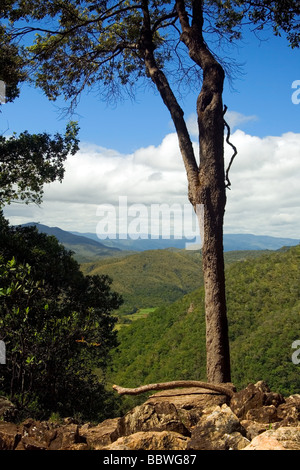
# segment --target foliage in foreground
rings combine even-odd
[[[0,386],[1,392],[8,396],[22,410],[27,410],[30,415],[44,418],[55,412],[63,416],[80,415],[85,419],[97,420],[105,417],[105,408],[111,398],[95,373],[96,368],[103,375],[111,348],[116,346],[115,319],[110,313],[121,304],[121,297],[110,289],[110,279],[106,276],[84,276],[69,252],[60,245],[55,238],[38,233],[35,228],[9,228],[5,220],[1,217],[0,238],[0,339],[4,341],[6,346],[6,365],[1,367]]]

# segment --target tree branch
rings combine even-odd
[[[137,388],[124,388],[117,385],[113,385],[113,389],[120,395],[136,395],[147,392],[153,390],[166,390],[178,388],[184,388],[197,387],[206,389],[214,391],[223,394],[227,396],[232,397],[234,394],[233,390],[224,386],[213,384],[209,384],[204,382],[198,381],[175,381],[171,382],[152,384],[141,386]]]
[[[189,32],[190,30],[190,25],[188,17],[183,0],[176,0],[176,7],[182,30],[183,34],[185,32]]]
[[[195,188],[199,185],[198,172],[199,171],[195,156],[193,147],[184,117],[184,113],[177,100],[170,86],[168,79],[157,63],[154,54],[155,47],[152,34],[150,16],[148,8],[148,0],[142,0],[143,26],[140,43],[140,49],[143,55],[148,75],[152,80],[160,94],[163,101],[169,111],[177,133],[181,153],[186,170],[189,188],[189,198],[194,208],[197,202],[194,200]]]
[[[166,20],[171,19],[174,21],[178,20],[177,19],[177,13],[174,7],[174,9],[171,13],[164,15],[155,22],[152,28],[152,32],[154,33],[155,32],[162,27],[163,24]]]

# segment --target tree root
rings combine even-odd
[[[234,393],[233,390],[225,386],[197,381],[174,381],[172,382],[167,382],[163,383],[151,384],[146,385],[135,388],[124,388],[117,385],[113,385],[113,389],[120,395],[137,395],[148,391],[155,390],[165,390],[184,387],[186,388],[193,387],[198,387],[210,390],[232,397]]]

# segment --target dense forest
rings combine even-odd
[[[232,381],[238,388],[259,380],[265,380],[271,388],[286,395],[299,392],[300,385],[299,366],[292,362],[292,343],[300,338],[299,316],[300,310],[300,246],[262,255],[255,259],[247,259],[228,264],[226,272],[229,328],[232,362]],[[159,308],[145,319],[137,320],[129,326],[121,328],[118,334],[119,346],[114,352],[109,381],[128,387],[135,387],[142,384],[179,379],[205,380],[206,363],[205,357],[204,293],[202,287],[171,304]]]

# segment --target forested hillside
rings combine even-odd
[[[285,394],[298,393],[300,388],[300,366],[292,363],[292,343],[300,338],[300,246],[289,249],[264,255],[257,259],[249,259],[228,265],[226,272],[229,326],[232,364],[232,380],[237,387],[241,387],[253,381],[264,380],[275,390]],[[109,382],[131,387],[153,382],[180,379],[205,379],[205,341],[204,296],[202,287],[170,305],[159,308],[145,319],[138,320],[128,327],[122,327],[118,334],[120,345],[114,353],[112,371],[109,377]]]
[[[113,288],[123,296],[124,304],[119,313],[132,313],[143,307],[156,307],[176,300],[197,287],[202,284],[201,258],[199,253],[195,254],[183,251],[177,252],[165,250],[156,250],[134,254],[125,258],[109,259],[83,265],[82,269],[85,274],[107,274],[113,281]]]
[[[200,252],[196,251],[169,249],[163,250],[151,250],[140,253],[136,253],[125,257],[115,258],[98,259],[94,262],[81,264],[81,268],[84,274],[95,275],[107,275],[113,280],[112,287],[124,298],[124,305],[118,310],[117,315],[129,315],[142,308],[151,308],[161,306],[173,302],[202,285],[203,281]],[[228,265],[236,260],[262,256],[264,251],[238,251],[225,253],[225,260]]]

